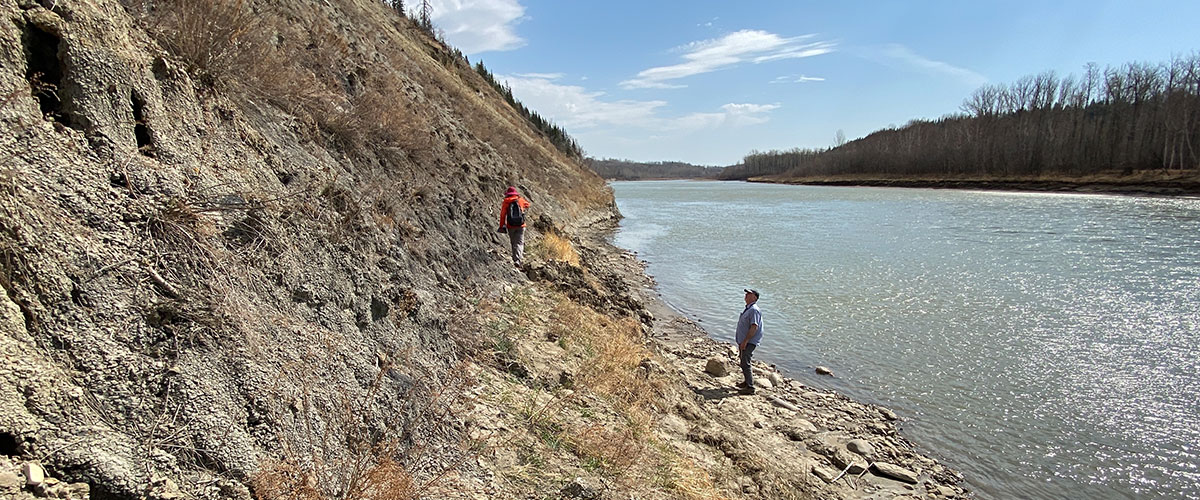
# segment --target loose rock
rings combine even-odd
[[[22,473],[26,479],[26,486],[35,487],[41,484],[45,481],[45,473],[43,468],[38,463],[29,462],[22,465]]]
[[[900,466],[884,462],[877,462],[873,464],[872,468],[878,475],[912,484],[916,484],[918,479],[916,473]]]
[[[815,372],[820,375],[825,375],[830,377],[834,376],[833,371],[828,368],[824,366],[815,366]]]
[[[827,483],[831,483],[836,477],[838,473],[824,466],[814,464],[812,468],[812,473]]]
[[[861,439],[855,439],[848,442],[846,446],[848,450],[863,456],[865,457],[869,457],[874,454],[874,448],[868,441]]]
[[[565,497],[589,500],[600,499],[602,496],[604,488],[599,482],[589,478],[577,477],[560,490]]]
[[[782,386],[784,382],[783,376],[777,372],[770,372],[767,378],[776,386]]]
[[[860,456],[854,454],[843,448],[837,448],[830,458],[834,465],[845,470],[849,466],[847,473],[852,474],[858,474],[864,471],[867,464]]]
[[[728,375],[728,367],[724,360],[714,357],[708,359],[706,363],[705,370],[706,372],[715,377],[722,377]]]

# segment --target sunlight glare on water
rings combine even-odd
[[[792,186],[686,181],[613,183],[623,221],[614,242],[646,259],[665,299],[721,339],[731,337],[744,286],[760,289],[766,338],[756,355],[806,382],[890,407],[907,419],[901,430],[924,450],[966,474],[969,487],[982,498],[1200,498],[1200,307],[1200,200],[1083,195]],[[833,367],[838,379],[811,376],[814,364]]]

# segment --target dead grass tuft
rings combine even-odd
[[[538,240],[531,245],[531,254],[539,256],[543,259],[564,262],[576,267],[580,266],[581,261],[578,253],[568,238],[553,232],[547,232]]]

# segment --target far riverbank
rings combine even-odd
[[[1110,174],[1080,177],[1051,176],[1035,177],[989,178],[968,177],[956,178],[852,176],[801,177],[760,176],[744,179],[748,182],[799,185],[880,187],[1015,191],[1081,193],[1096,193],[1157,196],[1200,196],[1200,173],[1192,170],[1167,174],[1159,172],[1124,175]]]

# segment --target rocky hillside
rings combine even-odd
[[[466,312],[501,283],[519,280],[496,233],[498,203],[506,186],[515,184],[534,203],[537,231],[569,234],[577,225],[614,216],[611,197],[599,178],[543,141],[469,66],[382,3],[372,0],[257,2],[224,1],[4,0],[0,3],[0,125],[0,283],[0,351],[0,455],[39,459],[54,476],[91,485],[91,498],[170,498],[178,488],[189,495],[244,496],[265,462],[298,457],[331,467],[380,453],[381,436],[405,430],[391,446],[404,449],[452,436],[455,429],[426,419],[460,359],[480,354],[479,332],[462,329]],[[319,488],[336,497],[354,487],[330,470]]]
[[[649,498],[871,498],[913,494],[961,496],[954,473],[918,454],[897,434],[889,412],[805,387],[762,365],[756,368],[779,385],[750,398],[729,398],[728,352],[658,303],[635,258],[607,246],[603,236],[618,214],[603,180],[551,144],[454,50],[377,0],[0,0],[0,156],[0,498],[180,499]],[[500,194],[513,184],[533,202],[527,269],[514,269],[496,229]]]

